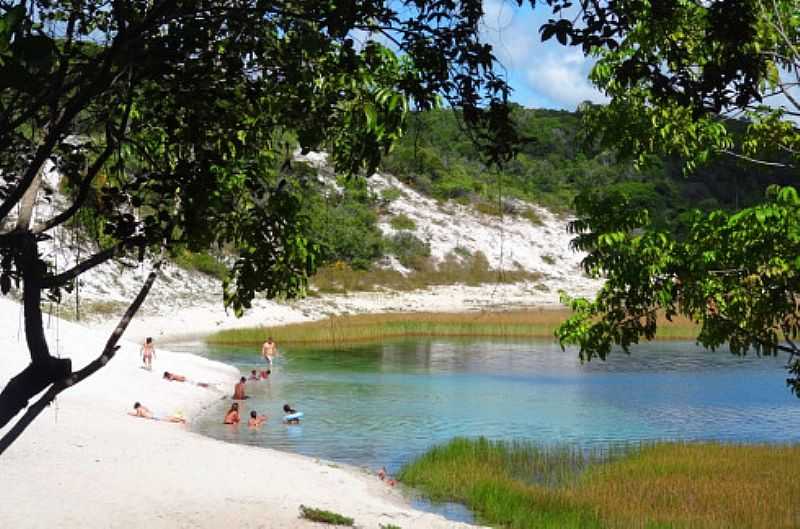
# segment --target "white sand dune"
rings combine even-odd
[[[239,373],[233,367],[189,354],[167,352],[158,348],[154,373],[139,368],[139,345],[124,341],[118,354],[104,369],[77,386],[62,393],[55,405],[48,408],[0,459],[0,528],[85,529],[145,528],[296,528],[320,526],[298,518],[299,504],[332,510],[354,518],[358,527],[376,529],[382,524],[395,524],[403,528],[468,527],[409,507],[399,491],[391,488],[373,476],[351,468],[336,467],[309,458],[268,449],[229,444],[194,434],[181,425],[130,417],[126,414],[136,400],[161,413],[183,412],[190,420],[205,408],[228,394]],[[52,350],[73,359],[75,370],[93,359],[102,348],[108,334],[63,321],[51,320],[48,332]],[[29,362],[23,334],[18,332],[20,305],[0,298],[0,320],[4,329],[0,337],[0,384],[4,384]],[[218,389],[205,389],[188,383],[166,382],[159,375],[166,369],[196,380],[218,385]],[[181,325],[180,315],[176,313],[170,331]]]

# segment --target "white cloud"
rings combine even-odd
[[[607,98],[592,86],[587,76],[594,62],[592,58],[586,58],[580,49],[565,47],[553,40],[544,43],[540,41],[539,26],[553,15],[545,10],[521,9],[508,0],[486,0],[483,5],[484,13],[482,24],[483,37],[492,45],[497,59],[508,74],[508,81],[518,94],[531,102],[573,110],[581,101],[606,102]]]
[[[561,104],[566,108],[573,109],[580,103],[587,100],[597,103],[607,102],[608,98],[595,88],[588,79],[588,75],[593,65],[592,59],[584,56],[581,50],[560,47],[555,50],[546,50],[546,53],[534,54],[525,69],[525,80],[534,91],[545,96],[555,102]],[[543,46],[540,51],[545,51]]]

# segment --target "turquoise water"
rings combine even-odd
[[[580,364],[574,351],[563,352],[552,342],[517,342],[425,340],[359,347],[344,350],[283,348],[270,381],[248,382],[244,418],[252,408],[269,416],[268,424],[257,430],[222,425],[222,418],[231,401],[222,401],[192,425],[195,431],[226,441],[274,448],[373,469],[385,466],[392,473],[431,446],[458,436],[484,436],[494,439],[528,439],[546,443],[568,443],[586,447],[633,441],[660,440],[717,440],[739,442],[800,442],[800,401],[785,388],[785,358],[736,357],[726,352],[707,352],[688,342],[660,342],[639,347],[633,355],[613,354],[608,361]],[[185,349],[236,365],[245,373],[262,366],[257,348],[211,348],[199,346]],[[306,413],[301,426],[287,426],[280,422],[284,402]]]

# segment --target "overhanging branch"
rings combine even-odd
[[[101,251],[93,255],[72,268],[58,274],[44,277],[41,284],[43,289],[59,287],[64,285],[81,274],[107,261],[122,251],[125,245],[121,242],[116,245]]]
[[[119,347],[117,343],[148,294],[156,277],[156,272],[161,263],[157,263],[143,285],[138,295],[128,308],[117,326],[109,337],[103,350],[98,357],[82,369],[65,378],[54,383],[36,403],[29,407],[25,413],[15,425],[0,440],[0,456],[13,443],[32,422],[53,400],[57,395],[66,389],[82,381],[102,368],[112,359]]]

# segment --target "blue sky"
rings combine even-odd
[[[555,38],[542,43],[538,28],[553,15],[546,6],[539,6],[533,11],[528,4],[519,9],[511,2],[500,0],[485,0],[484,5],[484,17],[483,26],[484,38],[493,45],[496,56],[505,69],[507,81],[514,89],[512,100],[528,107],[574,110],[581,101],[605,102],[606,98],[592,86],[587,77],[592,65],[591,59],[585,58],[579,47],[566,47],[559,44]]]

